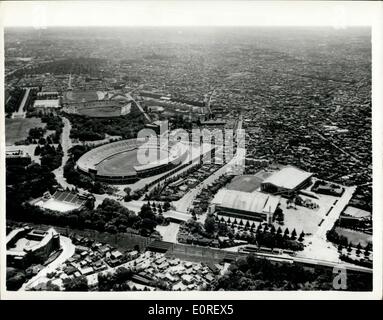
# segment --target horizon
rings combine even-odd
[[[40,1],[18,1],[6,2],[1,4],[4,27],[32,27],[36,28],[59,27],[105,27],[172,27],[214,27],[239,26],[243,27],[264,26],[272,27],[279,26],[283,27],[292,26],[319,26],[341,28],[356,26],[369,26],[377,16],[381,4],[374,2],[369,3],[357,1],[353,2],[331,1],[273,1],[267,2],[261,1],[160,1],[111,1],[107,2],[103,1],[90,2],[86,1],[52,1],[48,2]]]

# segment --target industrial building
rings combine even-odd
[[[310,185],[313,174],[299,169],[292,166],[288,166],[274,173],[264,180],[261,185],[261,189],[262,191],[274,194],[281,194],[288,195],[305,188]]]
[[[257,221],[270,221],[280,202],[280,196],[276,196],[256,191],[252,192],[245,192],[225,189],[221,189],[215,196],[211,203],[209,212],[236,218],[240,218]]]

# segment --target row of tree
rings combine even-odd
[[[318,268],[313,271],[304,269],[303,267],[295,264],[291,264],[272,262],[265,259],[258,259],[250,254],[245,258],[241,258],[231,264],[227,273],[223,276],[219,278],[213,290],[224,290],[226,291],[239,290],[334,290],[333,283],[334,277],[333,270],[329,269]],[[372,275],[365,273],[348,274],[347,291],[368,291],[372,290]]]

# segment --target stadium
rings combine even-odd
[[[83,115],[88,117],[101,118],[118,117],[122,115],[126,115],[130,113],[132,104],[132,98],[129,94],[97,91],[89,91],[77,92],[67,91],[62,99],[63,111],[67,113]]]
[[[81,173],[85,174],[98,181],[116,184],[132,183],[142,178],[159,174],[168,170],[182,163],[188,155],[187,148],[183,143],[165,143],[168,141],[159,141],[155,143],[149,141],[134,139],[130,139],[111,143],[93,149],[83,155],[77,162],[76,167]],[[138,152],[146,151],[145,158],[148,162],[143,164],[138,161]]]

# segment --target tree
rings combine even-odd
[[[282,211],[277,217],[277,221],[281,224],[283,224],[284,220],[284,215]]]
[[[164,211],[168,211],[170,208],[170,202],[169,201],[165,201],[164,206],[163,207]]]
[[[36,156],[40,155],[41,151],[41,149],[39,145],[37,145],[35,149],[34,154]]]
[[[356,253],[357,256],[359,256],[361,252],[361,245],[362,244],[358,243]]]
[[[76,278],[70,279],[68,278],[63,281],[65,291],[88,291],[89,287],[88,286],[88,282],[86,277],[85,276],[81,276]]]
[[[305,235],[303,231],[300,233],[300,235],[298,241],[301,242],[305,241],[304,240],[304,237]]]
[[[297,236],[297,234],[295,228],[294,228],[291,234],[291,240],[296,240]]]
[[[85,205],[85,207],[89,209],[89,210],[93,210],[95,206],[95,199],[94,197],[90,197],[86,200]]]
[[[206,217],[204,225],[205,230],[209,235],[213,235],[215,231],[216,227],[216,224],[214,215],[210,214]]]
[[[284,232],[284,238],[287,238],[289,235],[289,230],[287,227]]]

